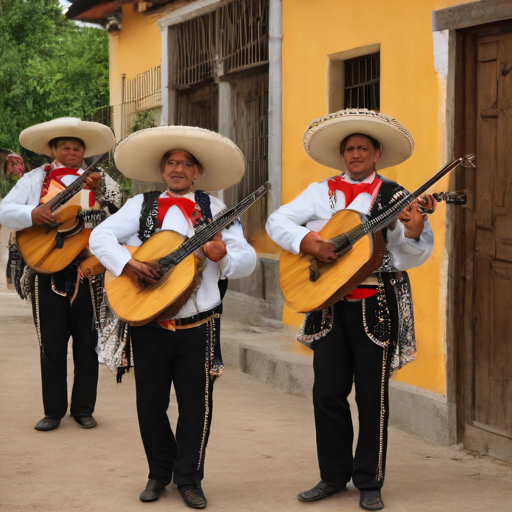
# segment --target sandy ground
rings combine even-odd
[[[0,510],[8,512],[41,511],[148,511],[189,510],[183,503],[174,485],[170,485],[159,501],[144,504],[137,499],[146,482],[147,466],[137,426],[133,373],[127,374],[119,385],[106,367],[101,368],[96,412],[97,428],[88,430],[80,428],[68,415],[56,431],[38,432],[32,427],[42,416],[38,345],[29,307],[12,292],[7,290],[1,277],[0,294],[1,344],[0,375],[2,431],[0,438]],[[211,511],[241,511],[358,511],[359,492],[353,489],[320,502],[305,504],[297,501],[296,494],[315,485],[319,479],[316,458],[312,404],[308,398],[286,394],[243,373],[234,367],[229,367],[215,385],[213,426],[206,458],[206,475],[203,486]],[[435,446],[391,428],[386,483],[383,492],[386,509],[399,512],[424,511],[512,511],[512,467],[505,463],[469,453],[457,447],[447,448]],[[174,424],[177,416],[177,405],[173,402],[168,412]],[[5,234],[2,233],[1,269],[6,268],[3,262]],[[225,323],[224,329],[237,330],[237,325]],[[69,355],[69,371],[72,375],[72,359]]]

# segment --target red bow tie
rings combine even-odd
[[[367,193],[372,195],[374,191],[381,182],[376,176],[372,183],[350,183],[346,181],[340,176],[337,176],[328,180],[328,185],[330,192],[333,192],[339,190],[343,192],[345,197],[345,208],[347,208],[358,195],[362,193]]]
[[[195,202],[191,200],[186,198],[170,197],[166,197],[158,199],[158,217],[157,226],[161,227],[165,215],[170,208],[175,205],[179,207],[181,211],[186,218],[191,218],[196,206]]]

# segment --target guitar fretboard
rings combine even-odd
[[[418,197],[450,171],[466,160],[471,160],[472,156],[465,156],[467,157],[457,159],[442,168],[424,184],[412,193],[408,193],[377,217],[373,219],[363,221],[362,224],[351,230],[345,234],[352,245],[367,234],[373,234],[383,229],[397,219],[403,209],[414,201]],[[332,241],[336,247],[338,241],[342,235],[335,237]]]
[[[178,248],[168,255],[158,260],[161,272],[165,273],[201,247],[212,238],[215,234],[234,221],[267,192],[270,186],[269,181],[254,192],[250,194],[231,209],[223,211],[216,215],[211,222],[199,230],[190,238],[181,244]]]

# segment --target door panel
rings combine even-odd
[[[473,385],[472,400],[466,405],[469,409],[467,416],[470,425],[490,433],[512,439],[512,309],[512,198],[511,194],[512,170],[509,148],[512,137],[512,45],[512,33],[476,38],[476,105],[477,109],[476,138],[477,170],[475,180],[475,242],[471,252],[474,261],[473,286],[474,340],[470,371]]]

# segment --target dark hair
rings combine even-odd
[[[382,149],[380,143],[374,138],[366,134],[360,133],[354,133],[349,135],[343,139],[340,145],[340,154],[343,155],[348,139],[354,136],[360,136],[365,137],[370,140],[375,150],[380,149]]]
[[[178,151],[184,151],[189,154],[192,159],[193,163],[199,167],[200,173],[201,175],[202,173],[202,167],[198,160],[196,159],[194,155],[185,150],[176,149],[172,149],[172,150],[167,151],[163,156],[160,162],[160,171],[162,174],[167,160],[172,153]]]
[[[80,143],[85,150],[85,144],[82,139],[74,137],[58,137],[49,141],[49,146],[56,149],[58,147],[58,143],[62,141],[71,141]]]

